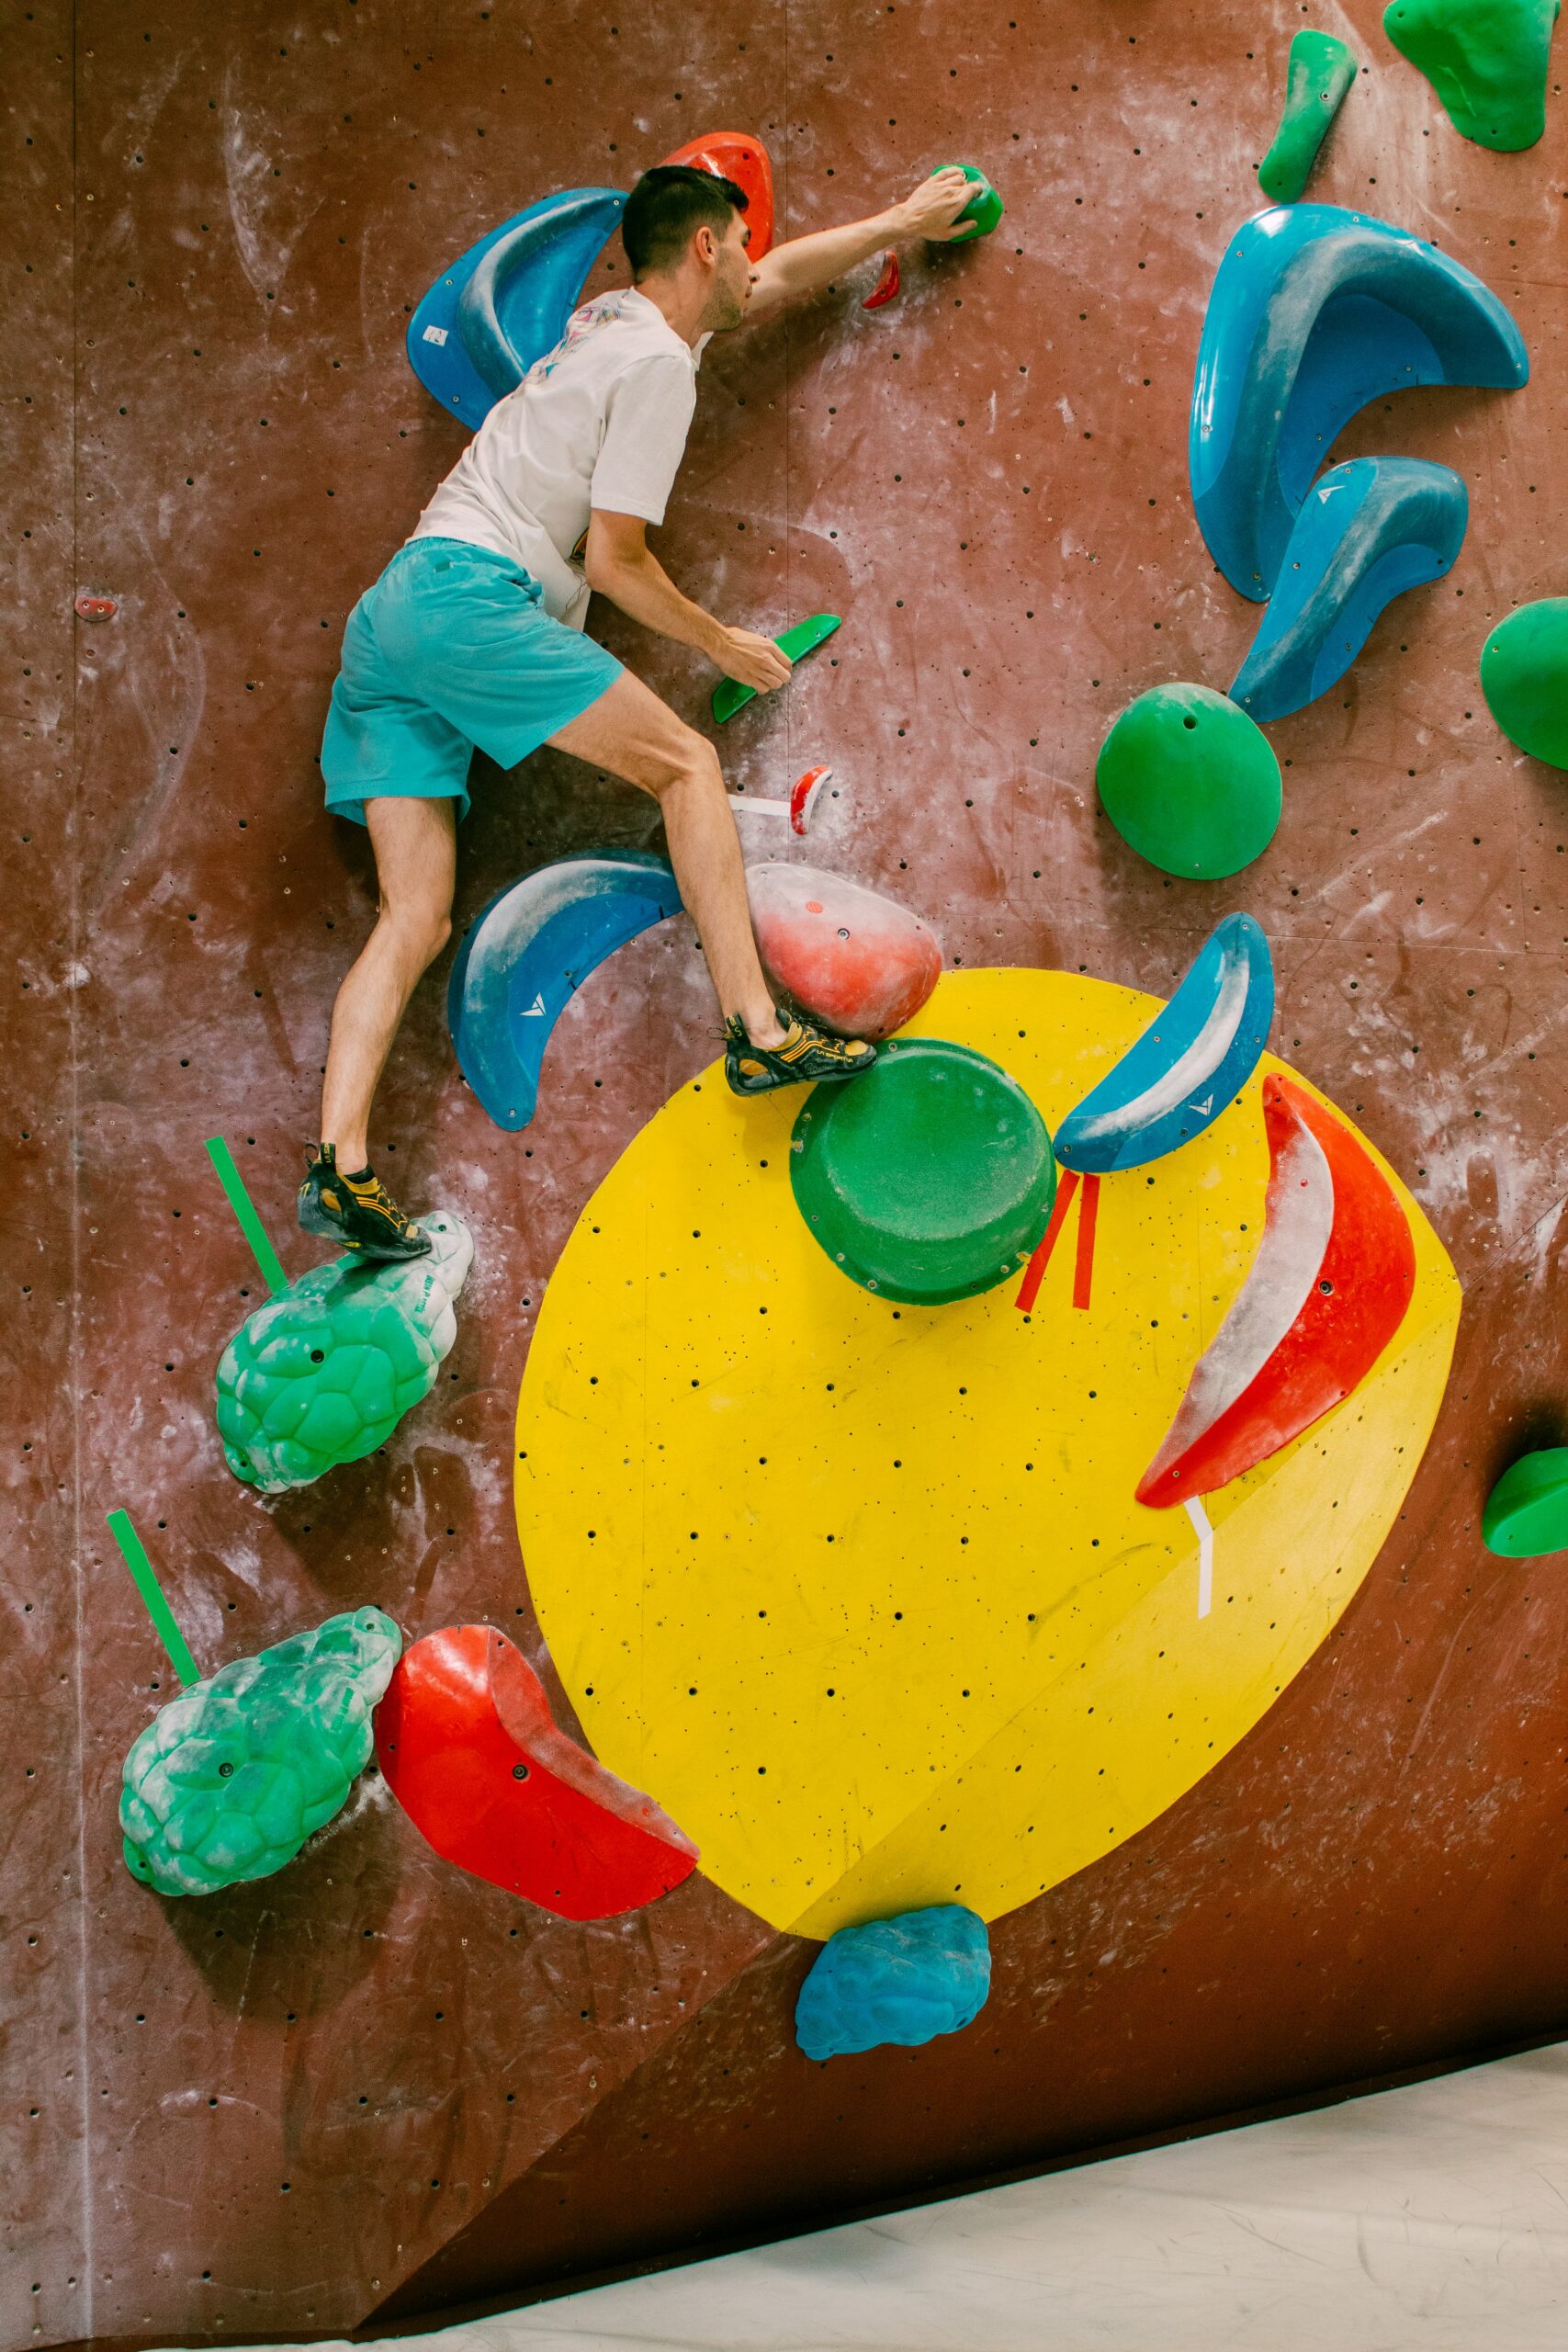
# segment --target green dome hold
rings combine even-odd
[[[1105,813],[1128,844],[1161,870],[1184,878],[1218,879],[1235,873],[1262,854],[1276,831],[1281,808],[1281,774],[1272,748],[1257,724],[1228,697],[1201,685],[1174,684],[1147,690],[1121,713],[1102,743],[1095,778]]]
[[[1502,621],[1487,639],[1481,657],[1480,676],[1484,699],[1497,726],[1519,750],[1555,767],[1568,769],[1568,597],[1544,599],[1521,607]]]
[[[133,1743],[125,1761],[119,1811],[126,1864],[135,1877],[168,1895],[200,1894],[273,1873],[294,1857],[310,1836],[337,1815],[373,1749],[372,1716],[401,1653],[401,1635],[394,1622],[368,1606],[231,1664],[167,1702]]]
[[[1468,140],[1497,151],[1516,151],[1534,145],[1543,135],[1550,48],[1561,0],[1392,0],[1383,16],[1383,28],[1393,44],[1428,79],[1455,128]]]
[[[1489,1550],[1502,1557],[1527,1558],[1568,1550],[1568,1448],[1550,1448],[1529,1453],[1514,1463],[1493,1487],[1483,1516],[1483,1540]]]
[[[973,224],[967,236],[952,238],[944,241],[953,243],[972,242],[993,232],[1003,216],[1004,206],[1000,196],[981,170],[973,164],[954,165],[939,165],[931,175],[944,169],[961,168],[969,181],[976,184],[976,191],[958,216],[955,226],[969,222]]]
[[[881,1046],[875,1067],[846,1086],[815,1088],[795,1124],[790,1172],[795,1200],[814,1237],[840,1271],[863,1288],[895,1301],[931,1306],[982,1294],[1018,1271],[1043,1235],[1055,1194],[1055,1168],[1049,1135],[1038,1111],[1016,1081],[985,1057],[948,1040],[907,1037]]]
[[[269,1494],[307,1484],[335,1465],[362,1458],[384,1443],[404,1414],[428,1393],[456,1338],[455,1301],[471,1262],[472,1241],[460,1218],[442,1209],[421,1220],[434,1245],[429,1256],[408,1261],[368,1262],[350,1255],[311,1271],[254,1312],[226,1346],[217,1373],[217,1422],[228,1465],[236,1476]]]

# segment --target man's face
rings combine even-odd
[[[750,232],[741,214],[732,213],[725,236],[716,250],[714,277],[702,322],[705,331],[722,332],[738,326],[743,320],[756,273],[748,251]]]

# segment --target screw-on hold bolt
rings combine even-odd
[[[113,598],[83,592],[74,598],[73,608],[75,613],[83,621],[98,622],[114,618],[118,613],[118,604]]]

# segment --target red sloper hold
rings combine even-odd
[[[681,1884],[696,1866],[696,1849],[658,1806],[604,1768],[554,1724],[544,1687],[515,1646],[492,1626],[470,1623],[428,1634],[406,1650],[374,1715],[378,1758],[388,1785],[427,1841],[447,1860],[562,1917],[581,1921],[607,1917],[640,1907]]]
[[[833,873],[802,865],[763,864],[748,868],[747,878],[753,925],[762,961],[779,986],[798,1006],[840,1033],[879,1041],[901,1028],[929,999],[942,972],[942,947],[930,928],[908,910]]]
[[[1408,1222],[1389,1183],[1353,1133],[1294,1082],[1270,1074],[1261,1090],[1270,1162],[1264,1234],[1244,1286],[1198,1366],[1166,1438],[1135,1492],[1143,1504],[1167,1508],[1211,1493],[1282,1448],[1352,1393],[1398,1330],[1413,1295],[1416,1261]]]
[[[695,139],[661,160],[666,165],[684,164],[706,170],[734,181],[749,198],[745,220],[750,232],[747,252],[754,262],[771,248],[773,232],[773,198],[771,163],[763,143],[752,135],[723,130]]]
[[[900,271],[897,254],[896,249],[888,249],[883,269],[874,288],[863,300],[861,307],[868,311],[883,307],[896,298],[900,289]]]

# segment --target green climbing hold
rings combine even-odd
[[[1276,203],[1293,203],[1303,193],[1316,157],[1337,110],[1356,80],[1357,60],[1348,46],[1337,37],[1310,28],[1296,32],[1289,52],[1286,95],[1280,127],[1258,173],[1261,192]]]
[[[953,1042],[919,1037],[884,1045],[876,1067],[846,1086],[815,1088],[796,1120],[792,1136],[791,1178],[796,1203],[819,1246],[851,1280],[887,1299],[929,1306],[979,1295],[1017,1272],[1043,1236],[1055,1193],[1055,1168],[1049,1136],[1038,1111],[1015,1080],[985,1057]]]
[[[228,1465],[236,1476],[269,1493],[307,1484],[335,1465],[359,1459],[383,1444],[403,1415],[428,1393],[457,1336],[454,1303],[471,1262],[473,1242],[454,1214],[441,1209],[420,1220],[434,1243],[429,1256],[414,1261],[371,1263],[349,1255],[311,1271],[254,1312],[224,1349],[217,1373],[217,1422]]]
[[[200,1894],[273,1873],[295,1856],[310,1836],[338,1814],[374,1748],[372,1717],[402,1650],[400,1631],[382,1611],[367,1606],[231,1664],[167,1702],[133,1743],[125,1760],[119,1811],[126,1864],[135,1877],[168,1895]]]
[[[1540,600],[1518,608],[1499,624],[1487,639],[1479,662],[1482,689],[1490,712],[1504,734],[1521,751],[1555,767],[1568,769],[1568,596]]]
[[[1107,816],[1128,844],[1161,870],[1185,878],[1217,879],[1235,873],[1263,853],[1277,829],[1281,807],[1281,774],[1272,748],[1256,723],[1229,698],[1201,685],[1175,684],[1147,690],[1122,712],[1101,745],[1096,770],[1097,787]]]
[[[840,627],[840,617],[828,613],[816,614],[773,640],[793,663],[816,649]],[[716,723],[724,724],[754,697],[757,690],[728,677],[722,680],[712,695],[712,713]]]
[[[1515,151],[1533,146],[1543,135],[1550,48],[1561,0],[1392,0],[1383,16],[1383,28],[1393,45],[1429,80],[1455,128],[1467,139],[1494,150]]]
[[[939,165],[931,176],[942,170],[958,168],[963,170],[967,179],[976,185],[976,192],[957,217],[956,226],[967,221],[973,224],[967,236],[947,238],[944,242],[953,243],[972,242],[993,232],[1003,217],[1004,206],[999,195],[984,173],[976,166],[968,164],[961,165]]]
[[[1515,1462],[1494,1487],[1483,1512],[1483,1539],[1487,1548],[1499,1556],[1524,1559],[1568,1550],[1568,1448],[1559,1447],[1534,1452]]]

